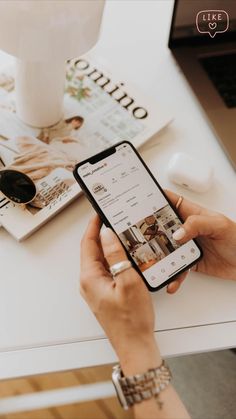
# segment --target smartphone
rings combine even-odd
[[[165,286],[176,278],[180,274],[198,262],[203,252],[195,240],[191,240],[181,246],[172,238],[173,232],[182,225],[182,221],[160,186],[132,144],[127,141],[123,141],[77,164],[74,170],[74,175],[89,200],[102,219],[105,225],[111,228],[116,233],[133,265],[143,279],[150,291],[155,291]]]

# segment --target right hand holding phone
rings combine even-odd
[[[178,243],[183,244],[193,238],[197,238],[203,250],[203,258],[192,269],[206,274],[226,279],[236,280],[236,223],[223,215],[209,210],[199,206],[189,201],[184,198],[180,206],[178,211],[183,220],[185,221],[182,227],[174,233],[173,237]],[[168,293],[175,293],[184,279],[177,279],[168,285]],[[166,190],[167,196],[173,205],[175,206],[179,198],[177,194]]]
[[[119,274],[114,281],[109,271],[109,267],[121,261],[127,260],[127,256],[119,240],[115,234],[110,228],[105,228],[100,235],[101,221],[97,215],[90,221],[81,243],[81,264],[80,287],[81,293],[102,326],[115,350],[120,360],[124,372],[128,374],[133,374],[141,372],[145,372],[148,368],[153,368],[161,363],[159,351],[156,345],[153,333],[154,329],[154,312],[152,304],[151,296],[141,278],[134,268],[130,268]]]

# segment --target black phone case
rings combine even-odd
[[[76,165],[73,171],[73,175],[88,199],[95,210],[99,215],[105,225],[113,230],[117,236],[119,238],[111,224],[94,199],[92,195],[78,173],[78,168],[88,162],[93,164],[114,153],[117,146],[124,144],[127,144],[132,147],[133,151],[134,151],[149,174],[163,195],[174,212],[182,223],[184,222],[177,212],[175,208],[169,200],[164,191],[159,184],[135,148],[130,142],[125,140],[120,142],[109,148],[81,162]],[[128,258],[131,262],[133,267],[138,273],[142,278],[149,291],[153,292],[158,290],[166,286],[170,283],[174,281],[179,275],[188,270],[198,262],[202,258],[203,254],[202,250],[196,240],[193,240],[200,252],[199,258],[179,271],[170,278],[161,284],[157,287],[151,287],[138,267],[132,258],[127,251],[120,239],[119,239],[126,253]]]

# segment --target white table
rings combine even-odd
[[[117,358],[102,330],[80,296],[78,290],[79,268],[79,244],[86,225],[92,213],[90,205],[85,198],[81,197],[23,243],[19,244],[4,230],[0,228],[0,259],[1,263],[0,288],[0,379],[83,367],[114,362]],[[236,176],[208,125],[194,96],[166,46],[172,9],[172,1],[111,1],[107,4],[101,41],[98,46],[102,54],[155,99],[170,109],[175,122],[142,149],[142,155],[163,186],[182,193],[187,197],[203,205],[220,211],[235,219],[236,209],[235,186]],[[171,356],[236,346],[236,307],[235,303],[236,283],[224,281],[193,273],[176,295],[170,296],[163,290],[153,295],[157,322],[157,337],[163,356]],[[172,154],[181,149],[200,158],[207,158],[215,168],[215,183],[209,193],[200,195],[185,191],[170,184],[166,174],[166,166]],[[3,53],[0,57],[2,63],[8,59]]]

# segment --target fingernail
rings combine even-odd
[[[172,284],[169,284],[167,287],[168,291],[173,291],[171,290],[175,288],[176,287]]]
[[[167,292],[172,293],[176,289],[179,287],[176,287],[176,283],[175,282],[170,284],[167,286]]]
[[[109,242],[109,241],[113,241],[114,239],[114,233],[111,228],[107,227],[104,227],[101,232],[101,234],[102,238]]]
[[[179,228],[179,229],[174,232],[172,236],[174,240],[178,241],[179,240],[183,239],[186,234],[186,232],[184,228],[182,227]]]

